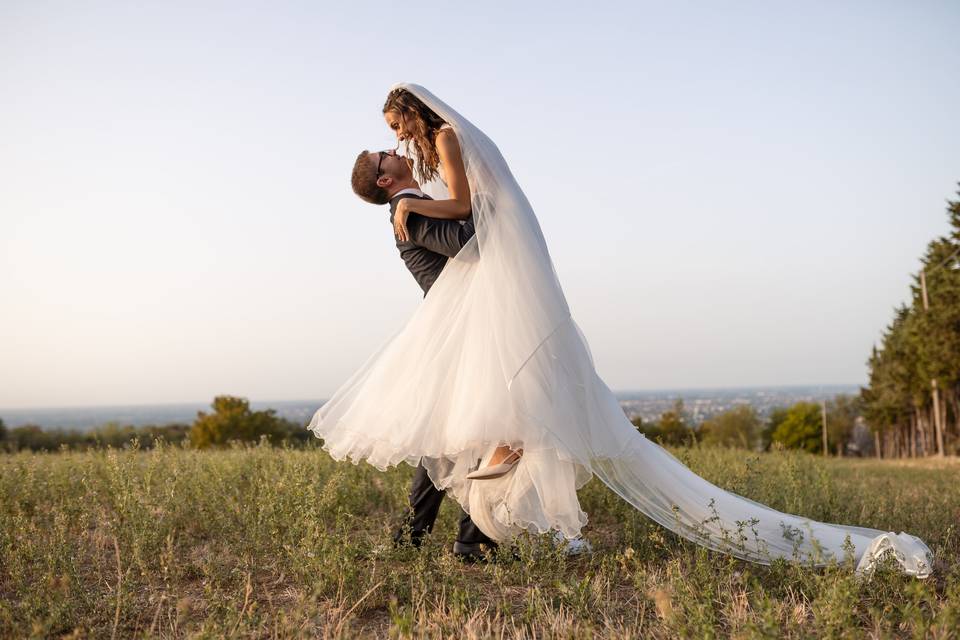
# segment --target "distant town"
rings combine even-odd
[[[614,392],[626,414],[632,419],[639,417],[645,421],[655,421],[679,399],[683,401],[685,416],[695,425],[740,405],[752,405],[762,419],[766,418],[775,407],[787,407],[802,401],[815,402],[831,399],[838,395],[858,395],[860,387],[856,385],[824,385],[820,386],[804,386],[715,389],[698,389],[622,392]]]
[[[630,420],[639,417],[646,421],[655,421],[664,412],[672,408],[678,399],[684,402],[684,412],[690,423],[695,425],[739,405],[752,405],[761,417],[765,418],[773,408],[789,406],[801,401],[819,401],[843,394],[854,395],[859,394],[859,385],[824,385],[717,389],[688,389],[614,392]],[[91,429],[111,422],[126,425],[140,426],[179,423],[190,424],[196,419],[198,411],[210,411],[209,403],[198,402],[192,403],[64,408],[18,409],[0,409],[0,416],[9,428],[30,424],[47,429]],[[283,401],[250,401],[252,410],[274,409],[279,417],[306,424],[325,400]]]

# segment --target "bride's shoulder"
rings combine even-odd
[[[440,162],[438,169],[442,181],[446,184],[447,180],[445,166],[449,163],[457,164],[462,162],[461,157],[461,148],[455,132],[450,125],[445,123],[437,131],[435,142]]]
[[[445,138],[450,139],[456,139],[456,135],[454,130],[452,126],[448,123],[442,124],[437,131],[436,136],[438,140]]]
[[[453,147],[459,148],[459,142],[455,132],[451,125],[446,123],[437,130],[436,137],[436,144],[438,149],[442,152],[450,149]]]

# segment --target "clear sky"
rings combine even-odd
[[[421,83],[468,117],[497,143],[536,210],[575,318],[589,340],[601,377],[616,390],[866,382],[865,360],[896,305],[907,299],[910,278],[928,241],[947,230],[944,208],[960,177],[960,6],[957,2],[498,3],[246,2],[3,2],[0,9],[0,408],[203,401],[224,392],[261,400],[326,398],[411,315],[422,294],[398,256],[386,210],[362,203],[349,190],[349,170],[358,151],[393,146],[380,112],[388,87],[403,80]]]

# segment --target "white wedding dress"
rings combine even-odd
[[[484,533],[496,540],[507,540],[523,530],[534,532],[558,531],[572,539],[588,521],[575,493],[594,475],[641,512],[671,531],[710,548],[763,564],[778,558],[798,558],[820,566],[852,550],[859,571],[870,571],[878,557],[890,551],[908,575],[929,576],[933,556],[922,541],[909,534],[822,523],[776,511],[709,483],[637,431],[596,372],[586,339],[572,318],[533,210],[496,147],[481,131],[422,86],[401,83],[450,124],[458,137],[471,191],[476,234],[448,264],[404,327],[387,340],[314,415],[309,426],[335,460],[365,461],[382,470],[402,462],[423,464],[435,485],[453,495]],[[523,448],[523,456],[513,471],[498,480],[467,481],[465,474],[486,462],[499,444]],[[420,185],[435,198],[448,197],[442,181]]]

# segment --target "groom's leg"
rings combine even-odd
[[[410,510],[407,515],[404,525],[397,531],[394,537],[395,543],[400,544],[406,541],[406,536],[410,534],[410,540],[414,546],[419,547],[423,537],[432,530],[441,503],[445,493],[437,489],[430,479],[426,470],[422,465],[418,464],[409,495]]]
[[[485,562],[491,558],[490,553],[497,548],[497,544],[482,532],[465,512],[461,510],[461,516],[459,534],[457,539],[453,546],[454,557],[466,562]]]
[[[498,545],[478,528],[467,513],[461,509],[461,517],[458,537],[456,542],[466,545],[484,544],[494,548]]]

